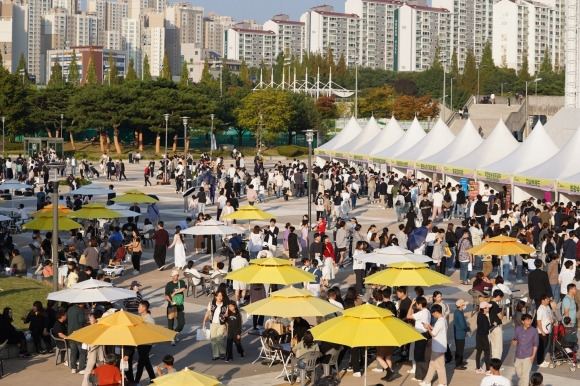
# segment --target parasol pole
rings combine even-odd
[[[121,364],[120,364],[122,380],[122,386],[126,385],[125,384],[124,379],[125,379],[124,374],[124,346],[121,346]],[[365,374],[365,383],[366,381],[366,372]]]
[[[214,252],[214,248],[213,243],[214,235],[210,235],[210,243],[211,261],[212,270],[214,266],[214,256],[213,258]]]
[[[367,352],[368,348],[369,347],[365,346],[365,354],[364,352],[365,357],[365,361],[364,376],[364,386],[367,386],[367,373],[368,361]]]

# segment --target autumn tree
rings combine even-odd
[[[132,57],[129,61],[129,63],[125,78],[126,81],[133,81],[137,79],[137,75],[134,66],[134,60]]]
[[[430,95],[426,95],[418,98],[406,95],[400,97],[396,100],[393,113],[396,114],[397,119],[402,120],[412,120],[415,116],[420,120],[425,120],[429,117],[434,118],[439,114],[439,104],[437,100],[432,100]]]
[[[71,61],[69,65],[69,68],[68,81],[72,86],[76,86],[80,84],[81,78],[80,80],[80,75],[76,53],[76,50],[73,49]]]
[[[187,65],[187,62],[184,61],[181,71],[179,85],[181,87],[187,87],[189,83],[189,73]]]
[[[172,80],[171,69],[171,67],[167,53],[166,51],[163,58],[162,71],[160,75],[161,78],[167,80]]]
[[[382,88],[377,88],[369,90],[367,94],[364,98],[359,99],[359,103],[358,112],[360,117],[369,117],[373,116],[380,117],[387,117],[392,115],[394,100],[394,89],[391,87],[384,87]]]
[[[153,79],[152,78],[149,61],[147,54],[146,54],[143,60],[142,76],[142,80],[145,81],[150,81]]]
[[[89,85],[91,86],[96,85],[99,83],[97,79],[95,64],[93,55],[90,56],[90,57],[85,80],[85,85]]]

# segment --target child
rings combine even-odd
[[[168,354],[164,356],[162,360],[162,364],[157,366],[157,372],[160,377],[166,374],[176,373],[177,371],[174,366],[174,357]],[[165,374],[164,372],[165,369]]]
[[[571,317],[563,317],[564,329],[564,342],[567,347],[571,347],[574,351],[578,351],[578,342],[577,331],[576,327],[572,323]]]
[[[236,345],[237,351],[242,359],[246,356],[245,355],[241,342],[242,326],[242,321],[240,312],[235,301],[231,301],[228,306],[228,309],[223,316],[226,326],[227,331],[226,354],[226,358],[225,362],[227,363],[234,359],[233,358],[232,347],[234,342]]]
[[[260,203],[264,201],[265,188],[263,184],[262,183],[259,185],[258,194],[258,200]]]
[[[117,361],[117,357],[114,353],[110,353],[105,355],[105,364],[102,365],[93,370],[93,374],[98,375],[99,384],[106,385],[120,385],[122,380],[120,370],[116,365]]]
[[[322,273],[320,269],[318,269],[318,261],[319,260],[315,259],[311,261],[311,267],[307,270],[315,276],[314,281],[308,283],[308,290],[311,292],[314,297],[319,297],[320,295],[321,288],[320,283],[320,281],[322,277]]]

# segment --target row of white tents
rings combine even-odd
[[[341,132],[328,142],[315,149],[315,154],[321,158],[353,163],[364,163],[376,168],[389,167],[404,174],[412,171],[419,177],[438,178],[441,174],[447,181],[456,182],[461,178],[468,178],[487,182],[498,190],[503,185],[510,186],[516,200],[531,196],[546,197],[554,192],[568,195],[580,195],[580,164],[574,156],[580,145],[580,130],[559,150],[540,122],[523,143],[519,143],[501,119],[486,140],[481,137],[471,121],[467,119],[461,131],[455,136],[440,118],[427,134],[416,118],[407,130],[403,131],[398,122],[393,117],[382,130],[373,116],[362,129],[354,116]]]

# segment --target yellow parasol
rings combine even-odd
[[[147,194],[142,192],[138,190],[130,190],[121,195],[116,197],[111,200],[116,203],[120,202],[137,203],[157,203],[159,200],[152,197]]]
[[[536,249],[520,242],[515,238],[500,235],[492,238],[486,239],[484,243],[474,247],[473,247],[466,251],[475,255],[491,255],[502,256],[506,255],[529,254],[537,251]]]
[[[214,386],[221,385],[221,382],[213,376],[206,375],[190,370],[187,367],[180,371],[170,374],[164,375],[155,379],[155,385],[180,386]]]
[[[365,304],[360,306],[344,310],[342,315],[322,323],[310,329],[315,340],[334,343],[352,347],[364,347],[373,346],[399,346],[425,338],[411,326],[396,317],[388,310],[369,304]],[[365,351],[365,379],[364,384],[366,385],[367,356]]]
[[[337,312],[341,312],[341,309],[322,299],[312,296],[311,291],[290,287],[271,293],[269,298],[261,300],[242,308],[249,314],[254,315],[268,315],[286,318],[301,316],[325,316]]]
[[[71,212],[68,216],[72,218],[91,219],[102,219],[117,218],[124,217],[124,215],[116,211],[112,210],[108,208],[103,204],[97,203],[92,203],[83,206],[80,210]]]
[[[38,217],[24,224],[22,228],[26,229],[46,231],[53,231],[53,214],[52,210],[40,214]],[[64,230],[79,229],[84,227],[82,225],[68,218],[65,213],[59,211],[58,216],[58,230]]]
[[[427,264],[412,262],[401,262],[388,265],[386,269],[369,276],[365,279],[365,283],[392,286],[429,286],[452,282],[450,278],[446,276],[428,268]]]
[[[43,208],[34,212],[29,215],[32,217],[38,217],[43,214],[48,213],[50,213],[50,216],[52,216],[53,204],[49,204]],[[72,210],[68,209],[65,205],[58,204],[57,209],[59,213],[66,214],[72,213]]]
[[[144,322],[141,317],[124,311],[119,311],[111,315],[101,318],[98,323],[80,329],[69,335],[68,339],[91,345],[108,345],[135,346],[169,341],[173,340],[177,332],[168,329],[154,324]],[[121,355],[123,358],[123,346]],[[124,376],[122,376],[123,382],[124,385]]]
[[[285,285],[303,282],[309,282],[314,281],[315,277],[314,275],[292,265],[288,260],[277,258],[265,258],[253,260],[249,266],[230,272],[226,277],[226,279],[238,281],[249,284],[255,283],[270,284],[280,284]]]
[[[251,205],[247,205],[242,207],[241,207],[236,211],[224,217],[224,219],[233,220],[252,220],[269,219],[275,217],[275,216],[262,210],[259,207]]]

